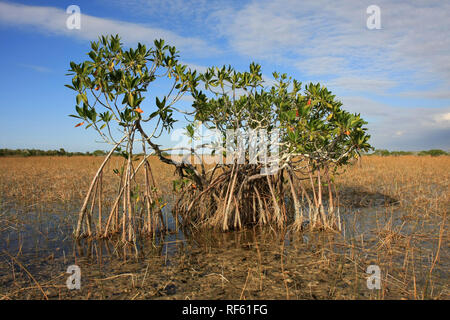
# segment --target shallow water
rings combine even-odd
[[[175,270],[190,279],[188,275],[198,273],[197,285],[206,276],[219,277],[225,268],[238,280],[229,281],[244,281],[241,276],[246,273],[247,264],[254,258],[263,277],[281,277],[286,282],[285,273],[291,274],[297,291],[303,280],[297,279],[308,270],[307,264],[319,265],[328,258],[331,270],[341,265],[350,271],[343,272],[342,292],[350,291],[353,268],[348,261],[359,255],[358,262],[380,260],[381,250],[385,250],[379,236],[388,231],[393,232],[399,240],[411,238],[418,251],[414,258],[419,270],[417,284],[425,283],[424,273],[430,266],[430,258],[436,250],[438,239],[429,235],[439,235],[439,221],[426,221],[412,220],[399,210],[385,206],[353,209],[340,208],[343,225],[342,233],[331,234],[322,232],[293,232],[289,230],[279,233],[268,229],[253,228],[237,232],[216,232],[205,230],[192,234],[180,230],[150,238],[138,238],[134,247],[123,247],[118,240],[86,240],[74,241],[72,234],[76,219],[76,212],[43,213],[11,210],[3,211],[1,218],[0,250],[3,254],[0,258],[1,282],[5,293],[12,289],[23,268],[17,266],[4,251],[15,257],[39,281],[49,281],[64,273],[70,264],[79,264],[92,275],[113,277],[131,272],[146,279],[150,265],[158,270],[153,286],[167,278],[166,270]],[[444,243],[440,250],[441,261],[433,274],[444,283],[441,291],[448,292],[448,273],[450,257],[448,244]],[[164,296],[166,291],[179,298],[189,290],[189,279],[177,283],[156,292]],[[325,286],[315,294],[310,293],[311,297],[326,293],[330,284],[321,278],[329,271],[325,270],[320,273],[310,275],[309,286]],[[214,298],[236,298],[223,287],[225,282],[222,278],[222,290],[218,287],[210,288]],[[389,258],[400,268],[408,251],[396,246],[402,253]],[[170,214],[170,207],[166,207],[165,217],[170,230],[175,230],[175,223]],[[254,298],[272,298],[262,295],[255,288],[252,292]],[[364,292],[352,298],[368,298],[368,293]],[[283,293],[278,292],[273,284],[274,299]],[[305,264],[306,271],[299,272],[299,264]],[[186,260],[192,262],[191,269],[185,267]],[[270,273],[281,264],[282,271]],[[38,293],[24,298],[40,298]],[[21,283],[31,282],[25,275]],[[118,286],[129,287],[129,281]],[[96,298],[113,297],[104,294]],[[289,271],[283,271],[283,262]],[[65,282],[58,280],[61,288]],[[110,287],[107,292],[117,289]],[[179,276],[171,275],[174,280]],[[347,297],[343,292],[341,298]],[[181,289],[186,281],[187,286]]]

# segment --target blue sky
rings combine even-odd
[[[450,52],[450,1],[444,1],[225,1],[203,0],[177,1],[156,0],[24,1],[0,1],[0,33],[2,42],[0,54],[0,148],[32,148],[49,149],[64,148],[70,151],[89,151],[107,148],[92,131],[74,127],[76,120],[67,116],[74,112],[75,97],[73,92],[63,86],[71,80],[65,74],[71,61],[86,61],[90,42],[102,34],[118,33],[127,47],[139,42],[150,44],[157,38],[162,38],[179,49],[182,62],[200,70],[213,65],[230,64],[240,70],[245,70],[251,61],[260,62],[264,76],[270,81],[272,71],[286,72],[304,83],[311,81],[324,83],[343,103],[348,110],[360,113],[367,120],[374,147],[395,150],[416,150],[438,148],[450,150]],[[66,26],[66,8],[72,4],[79,5],[82,14],[80,30],[69,30]],[[381,30],[371,30],[366,27],[366,8],[374,3],[381,9]],[[142,108],[150,113],[153,107],[151,101],[146,101]],[[163,142],[169,142],[169,137],[163,137]]]

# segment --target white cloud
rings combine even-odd
[[[210,55],[219,51],[201,39],[190,37],[182,37],[170,31],[145,25],[87,15],[81,9],[81,27],[79,30],[75,29],[68,29],[66,26],[66,19],[70,16],[63,10],[58,8],[6,3],[0,2],[0,23],[9,25],[33,27],[35,32],[37,30],[45,33],[62,35],[89,40],[97,40],[99,35],[112,34],[119,34],[124,42],[130,44],[140,42],[152,44],[154,39],[165,39],[168,44],[173,45],[184,52],[190,52],[200,56]]]
[[[342,74],[346,69],[346,62],[344,58],[340,57],[324,56],[314,57],[303,59],[295,64],[295,67],[302,72],[306,72],[307,74],[315,76],[319,75],[336,74]]]
[[[427,83],[433,81],[444,81],[450,85],[450,60],[447,55],[450,50],[450,36],[448,38],[450,1],[393,1],[380,0],[376,3],[381,9],[382,30],[368,30],[366,26],[366,9],[373,1],[346,1],[332,2],[323,0],[298,2],[294,0],[272,1],[252,1],[239,10],[224,10],[214,13],[221,21],[217,28],[221,35],[226,37],[230,45],[241,54],[295,66],[307,74],[312,76],[325,74],[355,79],[364,79],[373,78],[389,87],[394,84]]]
[[[341,98],[345,108],[352,112],[361,113],[361,115],[368,123],[369,132],[372,137],[372,143],[378,148],[393,148],[425,149],[435,148],[450,149],[450,107],[442,108],[413,108],[395,107],[369,99],[361,97],[349,97]]]
[[[450,89],[448,88],[433,88],[432,90],[426,91],[422,90],[418,91],[405,91],[400,93],[401,96],[407,97],[418,98],[439,99],[450,99]]]
[[[282,56],[289,51],[293,44],[298,45],[306,40],[305,35],[301,32],[294,32],[302,29],[302,22],[287,14],[280,15],[257,5],[253,6],[251,5],[238,12],[233,12],[231,17],[218,17],[222,19],[221,32],[228,37],[232,46],[241,53],[252,56],[267,58],[278,55]]]
[[[391,80],[385,79],[380,79],[359,77],[353,76],[355,77],[339,77],[328,82],[328,86],[332,88],[335,87],[342,89],[350,90],[355,91],[360,91],[376,93],[383,93],[387,90],[396,86],[397,84],[396,82]]]
[[[446,112],[448,113],[440,113],[434,116],[434,120],[439,124],[450,128],[450,112]]]

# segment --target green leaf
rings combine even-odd
[[[76,96],[76,101],[78,106],[82,101],[83,99],[81,94],[79,94]]]

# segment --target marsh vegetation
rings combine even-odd
[[[154,174],[155,182],[164,195],[163,217],[168,230],[137,239],[136,246],[124,245],[120,238],[75,240],[71,234],[90,179],[103,161],[101,157],[51,157],[1,158],[0,163],[0,185],[2,206],[0,214],[0,265],[1,299],[266,299],[449,299],[448,279],[450,260],[448,226],[450,158],[425,156],[363,157],[361,163],[350,166],[336,177],[336,186],[340,192],[340,208],[342,216],[342,231],[295,230],[291,228],[277,229],[261,225],[250,226],[238,231],[221,232],[212,229],[178,228],[171,210],[177,195],[173,191],[173,168],[154,157],[149,158]],[[106,203],[112,204],[117,191],[115,165],[122,163],[123,158],[114,156],[104,171],[103,181]],[[82,290],[67,290],[67,266],[78,264],[82,271]],[[366,268],[373,264],[380,265],[382,282],[381,290],[368,290]],[[142,173],[136,179],[146,179]]]

